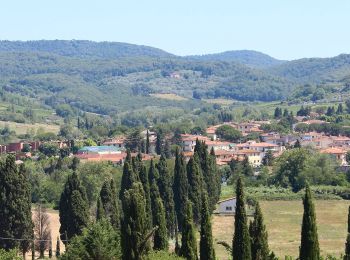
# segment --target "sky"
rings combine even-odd
[[[350,53],[350,1],[345,0],[192,0],[62,0],[0,0],[0,40],[28,40],[53,39],[107,41],[125,42],[156,47],[178,55],[204,54],[221,52],[231,50],[253,50],[260,51],[280,59],[294,59],[306,57],[328,57],[337,55],[341,53]]]

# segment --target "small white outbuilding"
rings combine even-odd
[[[236,198],[234,197],[230,198],[227,199],[223,200],[222,200],[218,202],[217,213],[220,214],[235,214],[236,204]]]

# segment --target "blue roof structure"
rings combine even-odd
[[[116,147],[114,146],[85,146],[81,148],[80,147],[79,152],[84,153],[117,153],[121,151]]]

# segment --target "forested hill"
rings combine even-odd
[[[279,61],[261,53],[248,51],[232,52],[202,56],[194,56],[180,57],[155,48],[123,43],[117,43],[81,41],[40,41],[20,42],[0,41],[0,98],[7,99],[6,94],[29,97],[44,105],[54,108],[63,103],[79,110],[104,114],[119,112],[143,110],[147,107],[155,108],[196,108],[201,104],[203,99],[222,98],[243,101],[272,101],[298,98],[302,101],[328,98],[333,95],[350,92],[350,55],[340,55],[334,58],[320,59],[304,59],[292,61]],[[307,84],[307,94],[303,90]]]
[[[175,56],[162,50],[156,48],[140,45],[116,42],[97,42],[82,40],[41,40],[37,41],[0,41],[0,52],[46,52],[71,57],[92,58],[115,59],[115,58],[143,56],[152,57],[172,57]]]
[[[197,60],[208,61],[218,61],[235,62],[239,63],[255,68],[267,68],[273,66],[279,65],[285,62],[281,60],[276,59],[266,54],[260,52],[249,50],[239,50],[237,51],[228,51],[220,53],[203,55],[189,56],[189,57]]]

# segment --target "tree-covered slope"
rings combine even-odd
[[[330,92],[341,90],[350,92],[349,88],[342,88],[342,84],[350,81],[350,55],[341,55],[333,58],[321,59],[302,59],[283,63],[263,54],[251,52],[229,52],[218,56],[186,57],[175,56],[154,48],[120,43],[98,43],[86,41],[53,41],[11,42],[1,41],[0,46],[0,93],[18,95],[34,99],[42,105],[54,108],[61,104],[68,104],[79,110],[104,114],[118,113],[153,107],[174,109],[175,108],[194,108],[200,106],[202,98],[224,98],[245,101],[271,101],[292,98],[296,90],[301,93],[304,84],[312,85],[311,98],[319,85],[336,84],[336,88],[324,88],[325,96]],[[175,95],[173,100],[161,98],[163,93]],[[281,64],[271,66],[276,62]]]
[[[41,40],[37,41],[0,41],[0,52],[47,52],[60,55],[74,57],[81,57],[85,58],[90,57],[95,58],[114,59],[122,57],[135,57],[139,56],[158,57],[168,57],[175,56],[171,54],[159,49],[147,46],[124,43],[116,42],[97,42],[82,40]]]
[[[217,61],[236,62],[254,68],[266,68],[284,63],[286,61],[279,60],[272,57],[266,54],[260,52],[249,50],[240,50],[236,51],[228,51],[220,53],[214,54],[201,55],[193,56],[188,56],[191,58],[203,61]]]

